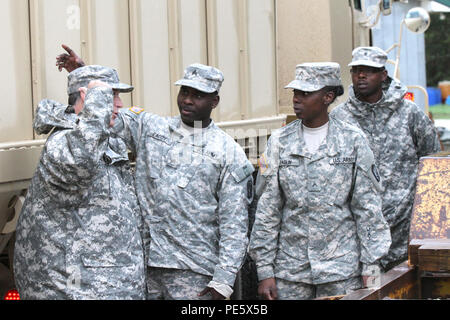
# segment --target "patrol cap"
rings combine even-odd
[[[385,66],[387,59],[387,53],[383,50],[377,47],[358,47],[353,50],[352,55],[352,62],[347,66],[355,66],[360,65],[373,67],[378,68],[386,67]]]
[[[77,92],[80,87],[88,87],[89,82],[93,80],[99,80],[104,82],[108,84],[115,90],[122,92],[131,92],[134,88],[133,86],[119,82],[118,72],[114,69],[98,65],[91,65],[79,68],[69,73],[68,78],[68,95]]]
[[[295,80],[289,83],[285,88],[290,88],[308,92],[317,91],[327,86],[338,86],[342,85],[340,77],[340,67],[338,63],[332,62],[315,62],[311,63],[306,63],[300,64],[296,66],[296,71]]]
[[[186,86],[194,88],[200,91],[208,93],[219,92],[221,86],[224,79],[223,73],[218,69],[211,66],[207,66],[199,63],[195,63],[190,65],[184,70],[184,74],[183,78],[174,83],[175,85],[182,86]]]

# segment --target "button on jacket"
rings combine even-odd
[[[379,181],[373,156],[361,131],[357,128],[330,118],[327,137],[315,154],[308,153],[300,129],[302,125],[299,119],[273,133],[262,157],[262,166],[258,175],[259,197],[255,221],[250,240],[250,253],[256,263],[259,280],[275,277],[290,281],[317,284],[343,280],[361,275],[361,267],[376,263],[379,258],[386,254],[391,242],[388,226],[381,213],[381,201],[379,193]]]

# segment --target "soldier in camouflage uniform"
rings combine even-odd
[[[247,234],[248,224],[248,206],[253,197],[252,180],[253,167],[240,146],[229,136],[216,126],[209,116],[219,102],[219,91],[223,81],[223,73],[218,69],[200,64],[194,64],[187,67],[183,78],[174,84],[181,86],[178,96],[179,117],[163,117],[145,112],[140,108],[134,107],[120,114],[116,127],[136,156],[136,190],[149,235],[146,247],[148,255],[148,299],[221,299],[230,297],[237,273],[243,262],[248,242]]]
[[[294,111],[299,119],[278,130],[274,131],[260,160],[260,169],[257,180],[259,201],[250,241],[249,251],[256,264],[259,282],[258,293],[265,299],[309,299],[322,296],[340,295],[361,287],[361,275],[371,275],[372,269],[381,257],[386,254],[391,242],[388,226],[381,212],[380,183],[373,155],[362,132],[354,126],[328,117],[327,108],[343,90],[340,79],[340,69],[337,63],[303,63],[296,67],[296,79],[285,88],[294,88]]]
[[[145,269],[142,240],[139,230],[141,216],[134,190],[125,142],[110,134],[110,128],[122,104],[118,92],[129,92],[134,88],[120,83],[115,70],[99,66],[88,66],[69,73],[68,84],[69,97],[78,96],[72,109],[53,101],[45,100],[40,102],[34,124],[37,134],[45,134],[54,128],[45,145],[35,174],[30,185],[18,224],[16,236],[14,266],[16,284],[22,299],[145,299]]]
[[[413,102],[404,98],[407,88],[397,80],[389,77],[385,68],[387,53],[376,47],[358,47],[353,52],[353,59],[350,64],[353,84],[350,88],[349,99],[331,111],[331,116],[350,123],[362,129],[374,154],[376,163],[383,181],[382,202],[382,211],[390,227],[392,239],[392,244],[388,254],[381,261],[382,266],[387,270],[407,259],[407,252],[410,222],[415,190],[419,158],[440,151],[440,146],[437,133],[431,121],[419,107]]]
[[[229,136],[216,126],[210,118],[210,114],[220,101],[219,92],[224,78],[221,70],[200,64],[194,64],[187,67],[183,78],[174,84],[181,86],[178,97],[179,117],[161,117],[136,107],[120,113],[115,126],[118,133],[127,143],[136,156],[136,191],[145,221],[145,249],[148,268],[148,299],[221,299],[230,297],[237,273],[243,262],[247,245],[248,207],[253,197],[253,167],[240,146]],[[85,64],[70,47],[62,46],[68,52],[57,56],[57,67],[71,71]]]

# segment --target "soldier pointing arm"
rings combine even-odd
[[[147,299],[222,299],[231,297],[237,273],[243,262],[247,246],[248,207],[253,197],[253,167],[240,146],[228,135],[215,125],[211,118],[211,111],[218,106],[220,99],[219,92],[224,78],[221,71],[213,67],[200,64],[192,64],[186,68],[183,78],[175,83],[180,88],[177,99],[180,115],[176,117],[162,117],[149,113],[136,106],[118,114],[114,130],[127,144],[136,157],[136,193],[144,216],[146,232],[147,274]],[[61,57],[60,62],[67,67],[76,66],[77,56],[70,49],[69,54]]]
[[[99,66],[87,66],[71,72],[68,79],[68,92],[73,102],[74,114],[66,114],[67,108],[48,100],[40,102],[35,121],[35,129],[46,131],[51,127],[56,127],[46,141],[37,169],[33,178],[19,219],[16,237],[14,266],[16,284],[22,299],[143,299],[145,295],[145,276],[142,240],[139,232],[140,214],[129,169],[129,163],[125,144],[111,135],[110,130],[121,107],[120,92],[130,92],[133,87],[120,83],[115,70]]]

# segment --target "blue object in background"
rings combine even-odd
[[[440,88],[432,87],[427,87],[427,91],[428,95],[429,106],[440,104],[442,103],[442,94]]]
[[[447,97],[445,103],[446,105],[450,105],[450,95],[448,96]]]

